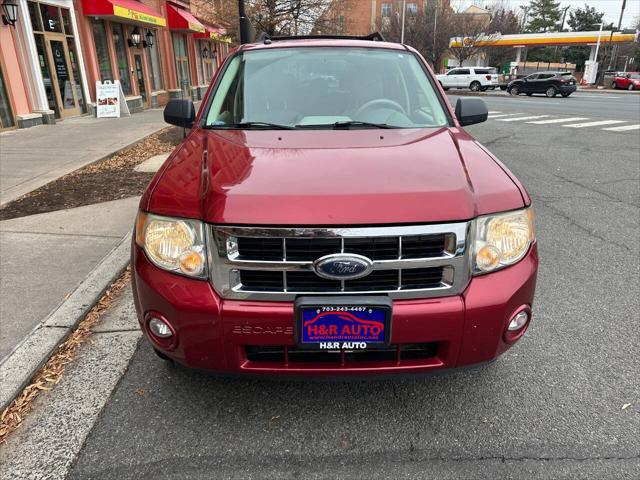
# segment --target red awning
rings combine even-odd
[[[215,40],[220,41],[226,41],[226,29],[220,26],[203,23],[206,31],[194,34],[194,38],[203,38]]]
[[[83,0],[83,13],[88,16],[92,16],[107,17],[114,20],[123,21],[129,21],[129,23],[139,23],[164,27],[167,23],[162,14],[156,11],[136,0]]]
[[[183,9],[174,6],[170,4],[167,4],[167,10],[168,24],[170,29],[173,30],[191,32],[205,33],[206,30],[203,24],[195,18],[191,13]]]

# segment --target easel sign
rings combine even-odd
[[[114,82],[108,81],[103,82],[97,81],[96,84],[96,114],[97,118],[116,118],[121,116],[121,113],[130,117],[130,113],[126,102],[124,96],[120,82],[116,79]]]

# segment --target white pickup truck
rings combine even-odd
[[[490,67],[460,67],[452,69],[445,74],[441,74],[436,76],[445,91],[451,88],[468,88],[472,91],[485,91],[488,89],[496,89],[499,85],[498,76],[496,68]]]

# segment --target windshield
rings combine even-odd
[[[242,52],[231,60],[220,81],[206,116],[205,128],[409,128],[446,126],[448,121],[445,111],[426,72],[412,53],[388,49],[332,47],[304,47],[300,48],[281,48]]]

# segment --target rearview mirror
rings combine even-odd
[[[488,117],[488,110],[484,100],[477,98],[459,98],[456,103],[455,112],[457,118],[461,126],[465,126],[480,123],[486,121]]]
[[[164,110],[164,122],[181,127],[188,128],[192,128],[195,118],[195,107],[192,101],[181,99],[173,99],[168,102]]]

